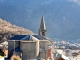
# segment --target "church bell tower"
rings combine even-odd
[[[40,27],[38,33],[40,34],[38,35],[45,36],[46,36],[46,26],[45,25],[44,16],[42,16]]]

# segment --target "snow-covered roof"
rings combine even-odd
[[[8,42],[6,41],[4,42],[2,42],[1,45],[8,45]]]
[[[69,58],[64,55],[62,55],[62,58],[66,60],[71,60]]]

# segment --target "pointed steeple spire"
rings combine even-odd
[[[44,20],[44,16],[42,16],[40,27],[41,31],[46,31],[45,21]]]
[[[41,22],[39,30],[39,35],[45,36],[46,34],[46,28],[44,18],[43,14],[42,17]]]

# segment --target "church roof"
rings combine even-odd
[[[25,40],[29,41],[30,40],[37,40],[35,41],[42,40],[48,40],[46,38],[40,35],[15,35],[8,40],[12,41],[10,40],[14,41],[12,40],[18,41],[19,40],[20,41]]]
[[[48,40],[46,38],[40,35],[32,35],[35,37],[40,40]]]
[[[29,35],[15,35],[8,40],[31,40],[31,36]]]
[[[44,20],[44,16],[42,16],[40,27],[41,32],[42,31],[46,31],[45,21]]]

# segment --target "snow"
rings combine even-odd
[[[62,54],[62,58],[66,60],[71,60],[69,58],[63,55]]]

